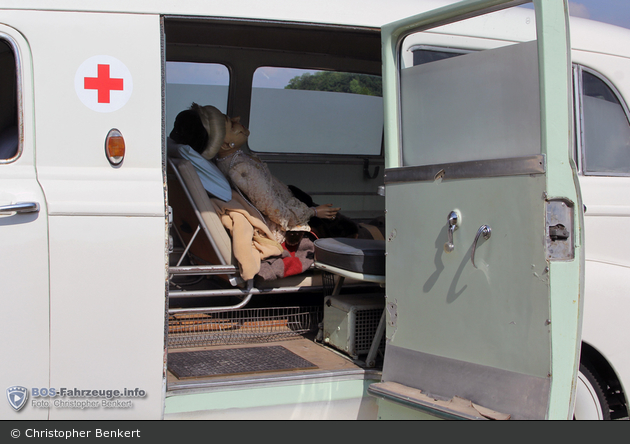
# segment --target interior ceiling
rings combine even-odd
[[[299,27],[293,24],[262,22],[226,21],[206,21],[191,19],[165,19],[165,30],[168,60],[169,56],[169,49],[179,46],[193,46],[221,48],[233,48],[320,55],[353,59],[381,63],[381,38],[379,29],[334,27],[305,24]]]

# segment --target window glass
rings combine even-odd
[[[523,43],[463,54],[452,51],[426,50],[413,51],[413,66],[403,65],[400,75],[403,165],[408,166],[420,166],[490,159],[505,159],[541,154],[538,65],[531,62],[537,60],[537,41]],[[423,32],[407,36],[402,46],[412,48],[416,42],[422,44]]]
[[[379,76],[327,71],[302,70],[285,68],[261,67],[254,74],[249,128],[251,132],[248,143],[252,150],[260,152],[328,154],[379,155],[381,151],[383,124],[382,82]]]
[[[470,51],[450,51],[438,49],[431,49],[421,46],[416,47],[412,47],[411,49],[413,56],[413,66],[415,66],[438,61],[462,55]]]
[[[19,152],[18,119],[17,84],[16,66],[14,54],[10,45],[4,41],[0,40],[0,102],[2,105],[0,108],[0,160],[6,160],[11,159],[17,156]]]
[[[230,77],[228,68],[222,64],[204,63],[174,62],[166,62],[166,125],[167,135],[171,130],[178,113],[190,107],[193,102],[203,106],[212,105],[218,108],[222,113],[227,113],[228,92]]]
[[[582,110],[583,120],[582,124],[584,159],[584,169],[585,173],[614,174],[630,174],[630,127],[627,116],[623,107],[615,94],[605,82],[589,72],[582,71]]]

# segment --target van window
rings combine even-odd
[[[166,125],[167,135],[171,130],[178,113],[190,107],[193,102],[203,105],[212,105],[218,108],[222,113],[227,113],[228,91],[230,80],[229,69],[224,65],[212,63],[166,62]]]
[[[351,73],[268,67],[257,68],[254,76],[249,126],[251,131],[249,146],[253,151],[283,153],[377,155],[381,153],[383,125],[382,77]]]
[[[592,73],[582,70],[582,117],[581,128],[582,134],[583,170],[585,174],[604,175],[630,174],[630,127],[626,111],[617,95],[605,81]]]
[[[18,116],[17,77],[15,56],[12,48],[10,44],[4,40],[0,40],[0,102],[2,105],[0,108],[0,161],[10,161],[17,157],[19,153]]]
[[[402,144],[402,160],[404,166],[422,166],[464,162],[475,160],[506,159],[540,154],[540,117],[538,67],[526,62],[536,58],[537,46],[535,41],[500,47],[483,51],[462,51],[425,47],[416,43],[422,40],[422,32],[406,37],[402,47],[410,47],[414,60],[406,60],[400,73]],[[455,102],[443,100],[446,95],[457,98]]]
[[[416,66],[450,58],[462,55],[472,51],[458,50],[447,48],[440,48],[420,45],[409,48],[413,55],[413,66]]]

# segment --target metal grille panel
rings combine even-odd
[[[317,366],[281,346],[268,346],[264,347],[237,348],[175,353],[168,354],[168,368],[178,379],[200,377],[245,373],[280,371],[317,368]]]
[[[355,315],[355,330],[354,334],[355,344],[355,348],[358,354],[368,353],[369,351],[380,321],[383,309],[367,309],[365,310],[356,310]],[[385,335],[382,336],[379,348],[384,350],[385,344]]]
[[[281,308],[256,308],[204,314],[192,314],[170,315],[169,322],[168,347],[175,348],[216,345],[231,345],[283,340],[295,338],[307,332],[315,331],[322,317],[322,307],[283,307]]]

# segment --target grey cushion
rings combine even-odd
[[[385,240],[342,238],[324,238],[315,241],[315,259],[319,262],[346,270],[358,273],[382,276],[385,275]]]

